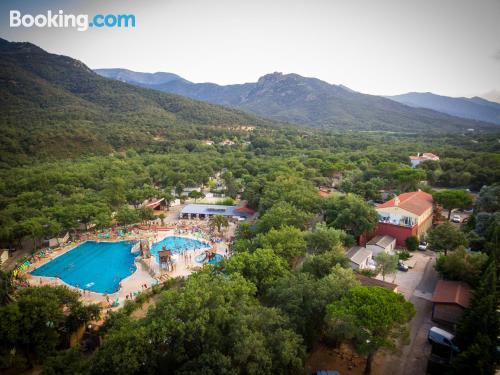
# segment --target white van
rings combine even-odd
[[[453,350],[458,352],[458,348],[456,346],[453,341],[454,337],[454,335],[440,328],[436,327],[432,327],[429,331],[428,336],[428,340],[431,344],[434,343],[449,347]]]

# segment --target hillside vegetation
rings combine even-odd
[[[447,114],[424,108],[414,108],[380,96],[363,94],[352,90],[342,85],[334,85],[318,79],[305,77],[295,74],[272,73],[259,78],[257,82],[222,86],[212,83],[193,83],[183,79],[173,79],[170,75],[168,80],[162,82],[155,80],[157,76],[146,73],[135,73],[120,69],[97,70],[98,73],[111,78],[118,77],[132,84],[165,92],[174,93],[196,99],[237,108],[251,113],[281,121],[326,128],[357,130],[376,130],[406,132],[440,132],[461,131],[472,128],[476,131],[500,131],[495,125],[451,116]]]
[[[175,95],[161,93],[102,78],[79,61],[63,56],[50,54],[29,43],[11,43],[0,39],[0,161],[5,166],[29,160],[33,156],[45,158],[57,158],[92,153],[103,154],[130,147],[139,149],[158,144],[158,139],[165,139],[164,146],[173,145],[175,141],[204,137],[208,133],[236,125],[265,125],[271,122],[238,111],[196,101]]]

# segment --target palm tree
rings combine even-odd
[[[217,228],[219,235],[221,232],[222,227],[228,227],[229,225],[229,221],[227,217],[222,215],[213,215],[215,216],[211,216],[209,220],[209,224],[211,228]]]

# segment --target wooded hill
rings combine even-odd
[[[140,88],[124,83],[102,78],[78,60],[49,53],[30,43],[11,43],[0,38],[0,164],[7,165],[21,163],[34,156],[44,158],[57,158],[92,153],[102,154],[131,147],[139,149],[162,142],[165,147],[172,146],[175,142],[190,139],[201,139],[212,132],[219,132],[225,128],[240,125],[268,125],[272,122],[242,112],[178,96]]]

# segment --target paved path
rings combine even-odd
[[[426,374],[427,360],[430,354],[431,348],[427,341],[427,335],[428,331],[432,325],[431,318],[432,304],[430,300],[438,279],[437,273],[434,269],[435,258],[431,252],[427,252],[429,256],[421,279],[409,299],[413,304],[416,310],[416,314],[410,323],[410,344],[403,347],[400,353],[386,357],[383,364],[380,372],[381,374],[402,375],[422,375]]]

